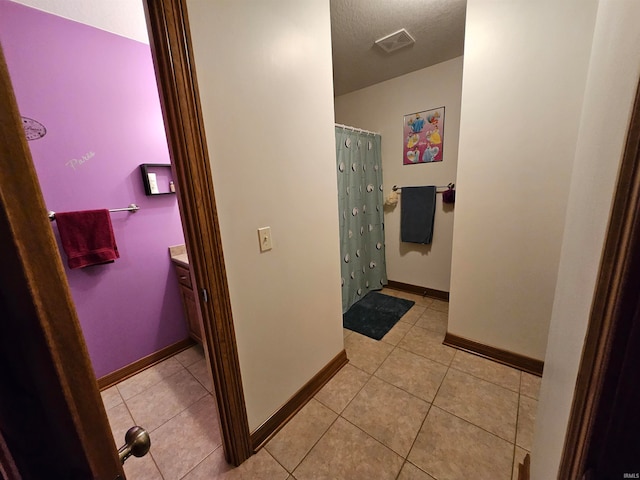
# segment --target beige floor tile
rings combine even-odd
[[[518,480],[519,464],[523,463],[525,457],[529,452],[521,448],[516,446],[515,451],[513,467],[512,480]]]
[[[481,357],[459,350],[455,354],[451,367],[490,382],[501,386],[517,393],[520,386],[520,371],[515,369]]]
[[[438,362],[446,365],[450,364],[455,354],[456,350],[442,344],[445,335],[415,326],[413,326],[399,343],[398,346],[399,347]]]
[[[256,480],[362,479],[441,480],[466,478],[499,480],[517,477],[517,466],[531,447],[540,378],[442,345],[449,303],[386,289],[380,293],[418,301],[380,342],[344,329],[345,347],[351,361],[259,453],[237,468],[227,465],[222,451],[214,400],[201,386],[211,390],[212,384],[201,347],[195,346],[101,393],[117,447],[123,444],[126,431],[136,423],[148,429],[152,438],[152,453],[142,458],[132,458],[124,465],[128,477],[143,480],[251,479]],[[431,401],[440,406],[428,409]],[[509,444],[507,436],[519,446]],[[411,463],[402,460],[407,454]]]
[[[354,333],[345,339],[345,347],[349,360],[353,366],[357,367],[369,373],[373,373],[383,362],[394,347],[388,343],[377,341],[356,333]]]
[[[514,445],[436,407],[432,407],[408,457],[409,461],[439,480],[459,480],[463,479],[486,480],[508,480],[511,476]]]
[[[432,402],[444,378],[447,371],[446,366],[397,347],[391,353],[385,361],[375,373],[376,376],[428,402]]]
[[[448,313],[449,309],[449,302],[443,300],[435,299],[434,299],[430,306],[431,309],[443,312]]]
[[[405,322],[397,322],[385,336],[380,340],[386,343],[393,345],[397,345],[408,331],[411,327],[411,325]]]
[[[430,297],[417,295],[417,298],[412,298],[416,303],[418,305],[422,305],[427,307],[431,307],[436,300]]]
[[[152,456],[153,455],[149,453],[143,457],[138,458],[134,457],[129,458],[124,465],[124,470],[128,479],[133,480],[164,480]]]
[[[221,445],[221,436],[219,428],[215,402],[212,396],[206,395],[181,413],[165,423],[152,433],[152,453],[163,476],[168,479],[178,479],[182,477]]]
[[[205,387],[209,392],[213,393],[213,380],[211,375],[207,364],[207,360],[203,358],[186,368],[198,381],[201,385]]]
[[[372,377],[341,415],[403,457],[406,457],[428,411],[430,405],[414,396],[376,377]]]
[[[409,462],[405,462],[399,476],[397,480],[435,480],[433,477],[424,472],[414,465]]]
[[[316,399],[337,413],[341,413],[348,404],[363,387],[370,377],[369,374],[347,363],[315,396]]]
[[[521,447],[531,452],[532,447],[537,407],[538,401],[527,397],[521,396],[520,399],[517,424],[517,431],[516,444]]]
[[[400,322],[408,323],[413,326],[427,308],[421,305],[416,304],[403,316],[401,317]]]
[[[100,392],[104,407],[107,410],[124,402],[116,386],[112,386]]]
[[[391,480],[396,479],[404,460],[392,451],[378,442],[358,428],[342,418],[338,418],[328,431],[320,440],[293,473],[297,480]]]
[[[183,411],[208,393],[188,371],[181,367],[180,371],[132,398],[125,401],[136,423],[151,432],[176,415]]]
[[[386,287],[384,287],[379,293],[390,296],[397,297],[398,292],[397,290]]]
[[[291,473],[337,418],[337,414],[316,400],[313,399],[294,416],[287,424],[265,447],[276,460]]]
[[[440,333],[445,334],[447,331],[448,317],[447,313],[438,311],[431,308],[427,308],[420,318],[419,318],[415,324],[417,326]]]
[[[414,301],[416,305],[428,307],[435,301],[431,298],[416,294],[406,292],[398,291],[396,297],[401,298],[409,300]]]
[[[513,443],[515,438],[518,403],[518,394],[499,386],[454,369],[449,370],[435,398],[433,404],[508,441]]]
[[[287,471],[264,449],[262,449],[238,467],[234,467],[226,463],[222,447],[220,447],[181,480],[285,480],[289,475]]]
[[[521,394],[531,398],[538,399],[541,382],[542,378],[537,376],[524,372],[522,374],[520,394]]]
[[[172,357],[151,367],[117,384],[117,387],[124,400],[128,399],[151,387],[164,379],[173,375],[184,368],[174,357]]]
[[[135,425],[134,421],[131,416],[127,407],[124,403],[122,403],[107,410],[106,411],[108,419],[117,448],[120,448],[125,442],[125,435],[128,430]]]
[[[177,354],[174,358],[180,362],[185,368],[205,358],[203,347],[200,345],[195,345]]]
[[[350,335],[354,332],[353,331],[345,328],[343,328],[343,339],[345,339]]]

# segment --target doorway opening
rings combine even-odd
[[[109,137],[104,130],[114,124],[115,129],[120,128],[121,137],[126,134],[137,138],[139,144],[143,144],[147,149],[135,155],[125,151],[116,152],[112,155],[105,155],[104,152],[110,145],[101,144],[86,151],[78,149],[81,153],[60,155],[62,163],[56,166],[56,175],[40,174],[40,181],[52,182],[43,189],[48,206],[57,210],[78,210],[86,208],[117,207],[125,206],[110,200],[109,194],[121,187],[130,194],[127,198],[138,195],[142,184],[137,164],[149,163],[148,157],[157,157],[160,149],[157,144],[164,144],[164,156],[166,160],[180,158],[178,162],[172,160],[174,181],[178,186],[178,194],[181,210],[186,210],[188,219],[180,221],[176,197],[171,195],[143,198],[137,202],[141,207],[141,211],[134,215],[126,213],[114,214],[112,219],[121,251],[126,243],[130,254],[127,241],[136,235],[131,227],[137,223],[146,228],[146,233],[152,236],[156,242],[165,240],[161,260],[166,268],[169,261],[167,248],[181,241],[186,243],[190,253],[195,252],[191,257],[195,257],[192,275],[194,286],[197,285],[196,309],[204,310],[201,316],[204,318],[202,336],[208,360],[204,366],[204,370],[211,369],[216,383],[221,385],[215,390],[217,409],[220,413],[222,434],[227,459],[230,463],[239,464],[251,454],[247,443],[242,449],[235,448],[239,438],[248,437],[248,430],[238,366],[227,290],[219,242],[217,247],[207,246],[200,249],[198,243],[211,239],[211,235],[207,236],[206,232],[215,231],[217,227],[215,217],[215,207],[210,204],[212,211],[204,213],[205,219],[200,218],[194,222],[192,217],[197,209],[192,206],[202,198],[201,185],[194,186],[189,175],[184,176],[185,166],[175,166],[179,161],[186,162],[186,155],[176,152],[180,149],[176,145],[176,132],[171,143],[171,154],[166,149],[166,141],[164,135],[158,143],[158,132],[162,130],[163,118],[157,100],[156,88],[150,89],[157,105],[155,109],[159,115],[143,115],[144,108],[138,108],[134,116],[140,113],[133,123],[141,124],[143,130],[129,131],[123,122],[106,122],[100,125],[96,118],[100,118],[100,111],[91,109],[92,103],[77,100],[82,94],[86,94],[89,99],[93,98],[107,103],[119,101],[128,102],[138,107],[146,100],[137,95],[127,92],[126,98],[117,99],[118,94],[102,95],[95,91],[95,82],[91,82],[91,69],[87,67],[78,72],[77,76],[67,75],[68,82],[78,81],[77,88],[66,89],[62,94],[66,103],[57,110],[63,114],[60,123],[73,130],[74,125],[89,126],[88,131],[80,132],[81,128],[77,128],[75,137],[67,137],[70,143],[77,138],[88,140],[93,132],[103,133],[103,137]],[[88,311],[100,312],[107,311],[110,322],[100,322],[97,314],[91,315],[80,315],[81,319],[88,318],[87,325],[83,324],[83,330],[86,338],[88,330],[96,329],[97,333],[91,331],[93,346],[90,341],[89,350],[92,354],[93,365],[98,377],[107,377],[113,366],[108,364],[111,359],[120,358],[121,363],[128,364],[123,358],[129,355],[145,358],[149,363],[156,360],[150,359],[157,351],[149,355],[140,355],[140,351],[133,353],[125,348],[125,343],[136,344],[133,334],[141,332],[140,319],[147,309],[161,312],[158,317],[170,317],[171,313],[162,313],[166,311],[176,313],[176,304],[181,311],[180,299],[170,263],[162,275],[152,274],[153,280],[159,279],[166,281],[159,300],[152,298],[146,298],[146,294],[137,286],[127,286],[122,278],[114,281],[114,287],[120,295],[103,295],[103,308],[92,308],[89,301],[83,300],[82,294],[101,287],[100,283],[103,278],[100,273],[76,275],[77,280],[73,280],[72,290],[74,298],[80,310],[86,307]],[[148,246],[129,259],[99,268],[118,267],[122,264],[121,274],[127,267],[132,268],[135,259],[147,260],[145,265],[138,264],[132,270],[144,272],[154,269],[148,267],[157,257],[150,253],[153,249]],[[168,239],[161,236],[168,229],[167,223],[162,214],[162,209],[171,211],[173,223],[180,229],[180,223],[187,224],[185,228],[186,235],[191,241]],[[171,341],[171,336],[182,328],[183,333],[186,329],[184,325],[173,325],[173,329],[160,322],[160,318],[154,331],[148,335],[150,343]],[[104,329],[120,320],[122,315],[118,314],[116,307],[128,304],[133,314],[126,325],[116,325],[116,342],[106,341],[109,334]],[[134,158],[135,163],[126,167],[120,178],[115,180],[109,177],[108,165],[128,154]],[[224,324],[225,330],[221,337],[226,341],[225,347],[219,351],[215,347],[221,336],[211,324],[214,311],[219,322]],[[74,202],[73,196],[79,189],[84,191],[95,203],[89,207]],[[48,132],[49,140],[59,129],[50,126],[56,122],[54,112],[39,124],[44,125],[49,124]],[[21,100],[23,94],[21,82],[15,80],[16,75],[11,71],[21,111],[24,111]],[[114,67],[108,73],[102,72],[104,77],[126,77],[127,72],[121,72],[117,65],[110,65]],[[132,300],[122,299],[122,293],[130,294],[133,290],[134,295],[142,296],[141,302],[137,302],[135,307],[131,307]],[[59,206],[50,205],[48,192],[54,192],[61,197]],[[70,187],[70,181],[59,180],[66,178],[73,178],[73,174],[85,180]],[[86,181],[86,172],[93,168],[98,174],[90,183]],[[68,107],[75,101],[80,105],[78,115],[71,114]],[[105,62],[105,54],[101,57],[99,52],[83,52],[88,56],[100,57],[99,61]],[[139,52],[129,53],[126,59],[140,61]],[[154,82],[152,66],[147,48],[147,57],[146,62]],[[102,350],[107,352],[96,362],[94,352]],[[215,308],[210,306],[203,308],[202,304],[207,303],[207,300],[216,300]],[[103,202],[97,197],[104,193],[107,201]],[[210,260],[212,250],[216,252],[217,258]],[[81,26],[83,33],[87,33],[90,27]],[[52,82],[52,77],[41,79],[45,82]],[[77,273],[68,269],[67,274],[73,275]],[[229,378],[231,378],[232,388],[228,389]],[[209,222],[208,226],[201,228],[203,222]],[[130,80],[136,76],[128,72]],[[136,141],[132,138],[131,145],[136,146]],[[46,135],[40,139],[41,144],[45,141]],[[114,273],[117,268],[112,268],[108,273]],[[174,347],[180,342],[174,342],[169,345]],[[96,145],[102,139],[97,135]],[[8,67],[13,71],[10,58]],[[159,4],[158,11],[166,6]],[[50,56],[55,61],[60,56]],[[205,178],[211,174],[205,173],[201,176]],[[166,14],[161,14],[162,19],[166,20]],[[103,184],[98,183],[102,174]],[[19,8],[28,8],[18,5],[11,5]],[[152,227],[159,229],[149,233]],[[75,44],[89,45],[93,42]],[[165,119],[165,123],[170,124],[171,120]],[[172,285],[176,291],[169,291]],[[211,374],[207,372],[205,376],[210,378]],[[233,391],[233,395],[228,394],[229,389]],[[97,32],[100,34],[111,35],[104,32]],[[180,185],[185,184],[181,192]],[[193,190],[197,190],[197,194],[193,194]],[[141,212],[148,215],[140,216]],[[183,142],[179,147],[185,147]],[[122,200],[126,203],[132,200]],[[39,11],[39,15],[46,15]],[[167,9],[174,8],[168,5]],[[80,293],[76,295],[75,289]],[[149,17],[153,17],[152,11]],[[24,98],[30,98],[27,94]],[[111,383],[111,377],[107,383]],[[197,232],[192,231],[197,228]],[[229,404],[233,405],[230,409]]]

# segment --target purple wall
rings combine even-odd
[[[140,163],[170,163],[149,46],[120,36],[4,0],[0,0],[0,36],[21,114],[45,125],[48,133],[43,138],[29,142],[47,208],[58,212],[105,208],[120,208],[134,202],[142,208],[138,213],[112,213],[112,221],[120,257],[115,263],[66,272],[96,375],[101,377],[188,336],[177,287],[167,250],[168,246],[184,243],[176,195],[145,197],[139,170]],[[64,266],[67,258],[61,250]]]

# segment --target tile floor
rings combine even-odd
[[[162,479],[167,480],[231,479],[272,480],[360,480],[450,480],[475,479],[508,480],[517,478],[517,465],[531,449],[540,378],[442,345],[447,321],[448,303],[385,289],[384,293],[414,300],[416,304],[380,342],[345,329],[345,346],[350,362],[258,453],[238,468],[231,468],[225,463],[216,422],[215,405],[201,348],[193,347],[107,390],[102,393],[117,444],[121,444],[126,430],[136,422],[148,429],[152,438],[152,451],[145,458],[128,460],[125,470],[130,480]]]
[[[206,458],[218,454],[224,464],[215,401],[212,393],[212,384],[201,347],[194,346],[120,383],[101,392],[116,444],[120,447],[124,442],[124,435],[132,425],[142,425],[151,435],[152,445],[150,453],[141,458],[130,458],[125,464],[125,472],[129,480],[179,480]]]

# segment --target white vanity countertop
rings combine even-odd
[[[186,247],[183,243],[183,245],[171,246],[169,248],[169,253],[170,257],[173,262],[184,266],[188,268],[189,266],[189,261],[188,256],[186,251]]]

